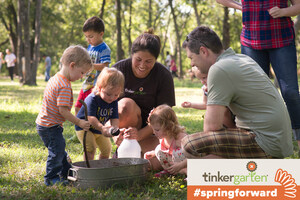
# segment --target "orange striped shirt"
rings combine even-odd
[[[36,123],[41,126],[47,127],[51,127],[57,125],[63,126],[62,125],[65,120],[65,119],[59,112],[59,106],[65,106],[69,108],[69,110],[71,110],[73,103],[73,94],[71,86],[71,82],[65,77],[58,73],[56,75],[51,78],[47,84],[46,88],[45,88],[43,100],[42,107],[36,120]]]

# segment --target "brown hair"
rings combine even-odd
[[[103,20],[96,16],[94,16],[86,20],[83,26],[83,32],[92,31],[100,33],[105,31],[105,26]]]
[[[123,91],[124,87],[125,78],[121,71],[120,71],[115,68],[111,68],[105,67],[101,72],[98,77],[96,83],[95,87],[94,87],[93,91],[95,95],[99,95],[100,88],[104,88],[108,86],[115,88],[116,87],[120,87],[121,91]]]
[[[150,29],[142,34],[143,35],[138,36],[134,42],[133,42],[131,50],[131,54],[133,54],[140,51],[147,51],[157,59],[160,53],[161,44],[160,39],[157,35],[154,35],[154,32],[152,28]]]
[[[90,56],[85,48],[80,45],[73,45],[71,46],[70,46],[64,51],[60,61],[61,61],[62,65],[64,65],[66,66],[74,62],[76,67],[85,67],[89,64],[90,68],[93,66],[92,63]]]
[[[184,48],[188,47],[190,51],[196,54],[199,54],[200,47],[202,46],[206,47],[212,51],[213,53],[218,54],[224,49],[221,41],[217,34],[211,29],[209,27],[205,26],[200,26],[196,28],[186,36],[186,40],[182,43],[183,48]]]
[[[169,106],[165,104],[164,104],[157,107],[151,111],[148,118],[148,122],[150,125],[153,124],[158,123],[161,127],[167,134],[167,135],[176,139],[177,139],[178,134],[184,131],[184,127],[179,125],[177,117],[173,109]]]

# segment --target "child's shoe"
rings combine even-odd
[[[164,170],[155,174],[153,175],[157,178],[160,178],[164,176],[169,175],[169,172],[166,170]]]
[[[65,186],[69,184],[68,180],[62,179],[59,177],[49,180],[45,180],[44,182],[46,186],[61,185]]]

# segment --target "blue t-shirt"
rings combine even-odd
[[[102,42],[102,43],[96,46],[89,45],[87,49],[88,52],[91,58],[93,63],[97,64],[102,63],[111,63],[111,51],[107,44],[104,42]],[[92,72],[88,74],[82,86],[82,88],[84,92],[90,89],[95,85],[97,78],[100,73],[100,71],[93,70]]]
[[[106,122],[111,119],[117,119],[119,118],[118,113],[118,102],[117,100],[111,103],[110,104],[105,102],[99,95],[96,95],[92,92],[87,98],[86,96],[85,102],[87,105],[88,116],[92,116],[96,117],[101,124],[105,125]],[[84,108],[84,106],[82,106],[77,115],[77,117],[81,119],[85,119]],[[101,134],[101,132],[97,130],[92,127],[91,129],[90,127],[90,131],[97,134]],[[82,130],[83,129],[76,125],[75,126],[76,131]]]

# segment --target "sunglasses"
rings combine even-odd
[[[186,36],[186,41],[189,42],[191,40],[198,41],[200,44],[200,46],[204,46],[208,48],[210,48],[202,41],[194,38],[189,35]]]

